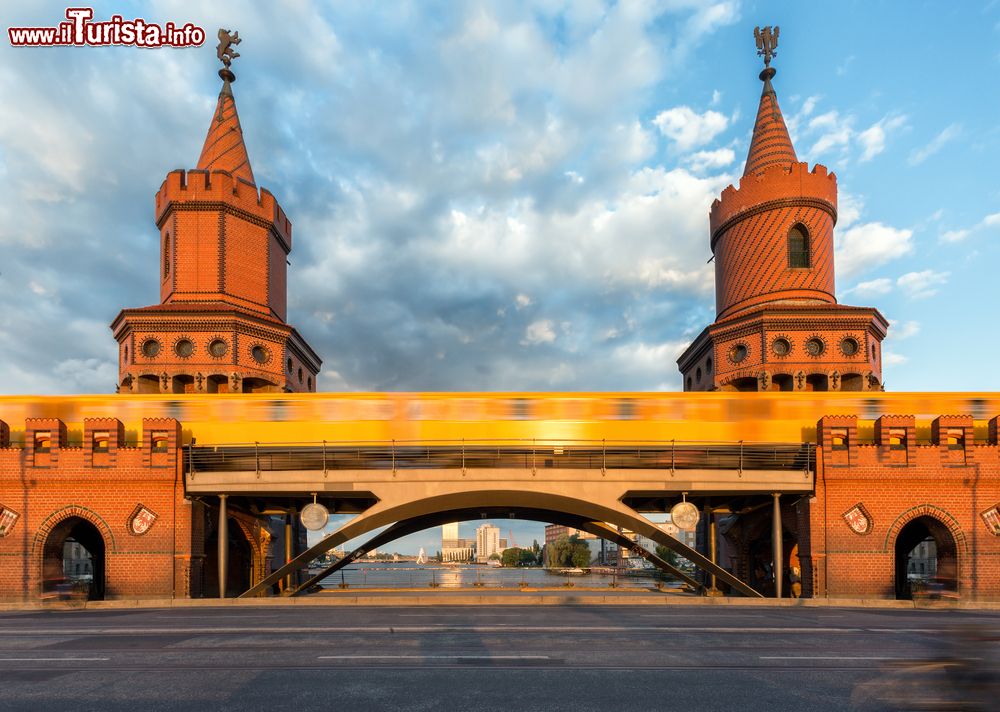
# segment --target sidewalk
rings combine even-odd
[[[0,611],[145,609],[165,608],[309,606],[504,606],[519,605],[528,606],[551,605],[716,606],[787,608],[841,608],[957,610],[1000,610],[1000,601],[905,601],[882,599],[756,599],[741,597],[703,597],[690,594],[580,588],[582,589],[520,590],[512,589],[486,592],[479,589],[465,589],[444,591],[402,590],[326,590],[320,593],[294,598],[277,597],[246,599],[117,599],[101,601],[72,601],[16,603],[0,603]]]

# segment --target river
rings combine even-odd
[[[571,584],[576,587],[609,587],[613,584],[622,588],[654,588],[661,579],[652,571],[628,571],[623,575],[604,573],[565,574],[558,570],[535,568],[508,568],[466,564],[451,566],[434,563],[419,565],[412,562],[373,562],[355,562],[321,581],[322,588],[408,588],[423,589],[435,587],[442,588],[484,588],[488,589],[507,588],[556,588]],[[675,581],[666,578],[666,585],[676,585]]]

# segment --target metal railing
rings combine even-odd
[[[474,443],[390,441],[386,442],[254,443],[185,446],[184,466],[189,473],[251,471],[262,472],[299,471],[450,469],[596,469],[635,469],[686,470],[690,469],[811,471],[815,462],[814,445],[808,443],[708,442],[665,441],[657,442],[511,440],[478,441]]]

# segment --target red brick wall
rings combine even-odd
[[[960,594],[964,599],[1000,598],[1000,538],[990,532],[979,514],[1000,502],[1000,449],[995,442],[976,442],[968,437],[962,449],[949,449],[946,441],[917,442],[914,416],[884,416],[873,424],[876,443],[858,443],[856,416],[823,417],[818,424],[819,449],[815,497],[810,502],[811,554],[816,595],[835,597],[894,597],[896,538],[903,526],[919,516],[931,516],[946,526],[957,543]],[[860,535],[850,528],[842,515],[859,503],[870,518],[870,530]],[[932,435],[948,427],[967,425],[971,434],[972,419],[968,416],[956,418],[943,417],[931,424]],[[849,431],[848,448],[834,451],[831,434],[838,429]],[[907,441],[893,450],[889,440],[890,430],[903,431]]]
[[[131,447],[124,446],[122,424],[114,419],[85,419],[83,447],[55,440],[46,458],[33,451],[33,432],[48,429],[66,431],[59,420],[26,420],[25,448],[0,447],[0,504],[20,514],[11,532],[0,538],[0,600],[35,600],[42,587],[42,553],[48,533],[63,520],[75,516],[87,520],[101,532],[106,548],[106,597],[185,597],[191,595],[192,556],[201,557],[200,516],[191,516],[196,506],[185,500],[180,472],[180,427],[175,419],[144,419],[141,444]],[[147,532],[138,536],[130,530],[131,518],[141,504],[158,516]],[[93,432],[111,432],[107,456],[93,452]],[[167,452],[152,452],[152,433],[166,434]]]

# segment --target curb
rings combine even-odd
[[[686,596],[674,594],[628,593],[609,593],[603,589],[578,589],[572,592],[561,589],[525,592],[514,590],[504,593],[488,593],[468,591],[425,593],[398,593],[384,590],[373,590],[362,593],[331,591],[299,598],[211,599],[119,599],[75,602],[71,601],[18,603],[0,603],[0,612],[37,611],[155,609],[159,608],[304,607],[382,606],[387,607],[430,606],[576,606],[600,605],[665,606],[711,606],[789,608],[859,608],[883,610],[969,610],[1000,611],[1000,601],[913,601],[882,599],[764,599]]]

